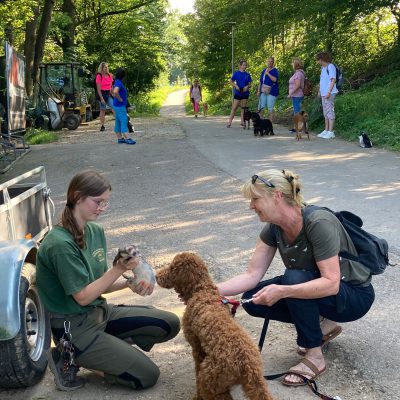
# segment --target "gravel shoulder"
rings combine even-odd
[[[157,268],[166,264],[180,251],[194,251],[205,259],[216,282],[245,269],[261,227],[255,216],[248,209],[248,204],[240,195],[241,181],[223,171],[205,158],[190,142],[183,127],[173,120],[165,117],[134,119],[136,146],[117,145],[112,129],[112,121],[108,120],[106,132],[98,132],[98,123],[92,123],[73,132],[63,131],[60,135],[60,141],[54,144],[34,146],[33,150],[4,175],[0,177],[0,183],[39,165],[45,165],[49,184],[58,213],[61,209],[65,196],[66,185],[75,172],[84,168],[95,168],[107,174],[113,186],[111,206],[99,221],[105,228],[108,240],[108,257],[111,262],[118,246],[136,242],[147,260]],[[83,370],[82,374],[88,379],[88,385],[76,392],[66,393],[56,391],[51,373],[47,372],[43,380],[36,386],[22,390],[0,391],[0,399],[26,400],[81,399],[112,400],[134,398],[140,400],[172,400],[193,398],[195,383],[191,352],[181,332],[173,341],[154,347],[149,356],[160,366],[161,376],[157,386],[143,392],[135,392],[105,383],[101,378],[89,371]],[[363,324],[354,323],[330,344],[327,356],[328,372],[318,379],[320,391],[332,396],[340,395],[341,399],[393,400],[398,398],[396,388],[390,389],[390,382],[377,378],[368,362],[371,350],[368,340],[368,327],[372,327],[381,316],[376,305]],[[266,373],[285,371],[301,359],[296,353],[295,332],[291,326],[280,323],[271,323],[262,355]],[[126,290],[108,296],[110,302],[132,304],[150,304],[182,315],[184,308],[172,291],[158,288],[150,298],[141,298]],[[308,388],[288,388],[275,381],[270,383],[271,392],[280,400],[311,400],[316,398]],[[247,315],[240,309],[236,317],[256,342],[261,330],[262,322]],[[393,356],[383,368],[393,372],[399,363],[399,349],[393,337]],[[283,269],[277,258],[267,275],[274,276]],[[244,399],[239,389],[234,389],[235,400]],[[360,363],[355,353],[365,354],[365,363]]]

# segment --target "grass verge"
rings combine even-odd
[[[50,143],[54,142],[58,140],[58,135],[54,132],[38,129],[32,128],[28,128],[25,135],[24,136],[24,140],[30,145],[43,144]]]

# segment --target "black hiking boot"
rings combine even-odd
[[[57,348],[49,348],[46,353],[46,358],[47,358],[50,369],[54,375],[56,385],[59,390],[64,391],[71,391],[76,390],[84,386],[86,382],[85,378],[77,377],[77,373],[79,369],[75,364],[70,364],[64,360],[60,352]]]

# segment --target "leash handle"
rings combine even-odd
[[[286,371],[286,372],[275,374],[270,375],[266,375],[263,377],[267,380],[273,380],[281,377],[285,375],[289,374],[297,376],[302,379],[305,384],[311,389],[314,394],[323,400],[341,400],[339,396],[331,397],[323,394],[318,391],[318,388],[315,380],[313,379],[309,379],[302,375],[298,373],[290,371]]]

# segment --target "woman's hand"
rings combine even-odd
[[[102,104],[106,104],[106,103],[103,97],[102,96],[101,100],[100,100]]]
[[[120,257],[113,267],[114,268],[116,268],[121,271],[121,273],[125,272],[126,271],[133,270],[139,265],[139,261],[140,261],[139,257],[134,257],[126,258]]]
[[[248,91],[249,87],[248,85],[247,85],[243,87],[243,92],[244,92]]]
[[[283,289],[282,285],[271,284],[263,288],[259,291],[253,295],[253,302],[254,304],[258,304],[270,306],[274,305],[275,303],[283,298]]]
[[[331,95],[332,94],[328,91],[326,95],[325,96],[326,99],[329,99]]]

